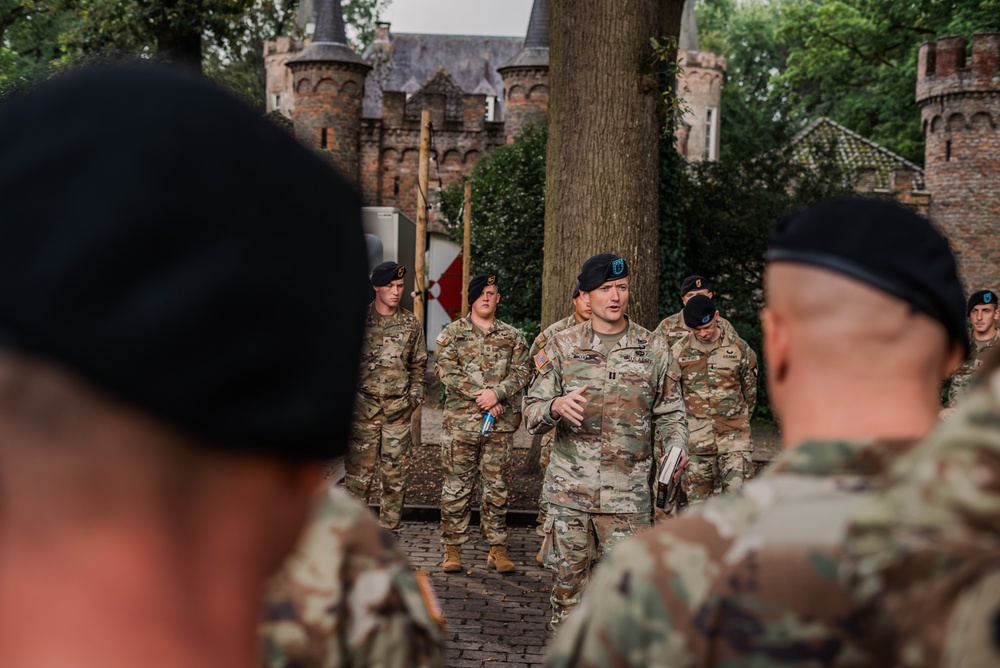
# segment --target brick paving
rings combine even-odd
[[[463,547],[463,573],[445,574],[440,566],[443,555],[439,524],[435,522],[405,522],[398,542],[407,553],[414,567],[426,571],[430,576],[448,622],[445,638],[445,664],[450,668],[488,668],[493,665],[518,668],[541,667],[545,647],[550,635],[546,625],[549,619],[549,596],[552,580],[552,573],[537,566],[533,560],[541,541],[531,527],[510,527],[510,557],[518,567],[518,573],[503,575],[486,570],[488,547],[474,526],[473,538]]]

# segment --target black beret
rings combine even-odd
[[[686,277],[681,284],[680,294],[682,297],[689,292],[700,290],[710,290],[707,280],[703,276],[694,275]]]
[[[578,279],[578,283],[580,291],[591,291],[610,281],[623,278],[629,276],[629,269],[625,260],[616,255],[609,253],[601,253],[591,257],[583,263]]]
[[[686,325],[692,329],[709,324],[717,311],[716,307],[711,299],[704,295],[696,295],[689,300],[683,309],[683,318]]]
[[[353,408],[365,302],[367,266],[358,195],[327,164],[283,130],[200,77],[154,67],[95,67],[56,78],[0,109],[0,333],[9,348],[53,360],[108,393],[194,436],[204,447],[304,459],[323,459],[344,452]],[[288,193],[320,193],[324,196],[288,197]]]
[[[371,275],[371,284],[376,287],[386,286],[391,282],[395,280],[401,279],[405,276],[406,270],[405,266],[394,262],[389,261],[376,266]]]
[[[767,261],[810,264],[843,274],[883,291],[910,304],[913,309],[941,322],[952,340],[961,343],[968,353],[969,344],[966,326],[965,300],[954,257],[946,240],[927,219],[893,201],[848,197],[826,201],[786,216],[777,222],[771,232]]]
[[[490,275],[482,274],[473,277],[470,281],[468,293],[468,304],[472,305],[481,294],[487,285],[494,285],[499,293],[499,285],[496,275]]]
[[[997,305],[997,297],[996,293],[990,290],[979,290],[971,295],[968,301],[966,313],[969,316],[976,305],[984,304],[995,306]]]
[[[572,292],[571,298],[576,299],[580,294],[580,286],[579,281],[575,286]]]

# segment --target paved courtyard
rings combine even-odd
[[[464,572],[446,575],[441,569],[442,553],[439,524],[435,522],[406,522],[398,542],[408,554],[414,567],[425,571],[430,575],[448,623],[445,639],[445,665],[451,668],[476,668],[493,666],[528,667],[541,666],[545,646],[548,640],[549,596],[552,581],[551,572],[537,566],[534,561],[540,542],[533,528],[515,527],[510,529],[510,556],[519,569],[516,574],[502,575],[486,569],[488,547],[474,526],[474,537],[463,549]]]

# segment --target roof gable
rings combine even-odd
[[[879,189],[888,189],[890,185],[890,175],[895,170],[908,170],[914,172],[913,185],[915,190],[924,190],[925,186],[923,169],[888,149],[858,134],[826,117],[820,117],[796,134],[791,143],[795,159],[807,166],[813,168],[817,167],[819,152],[827,146],[832,146],[836,162],[843,167],[852,171],[867,170],[874,170],[874,188]]]

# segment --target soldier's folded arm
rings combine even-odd
[[[475,402],[476,397],[475,392],[483,388],[475,385],[471,378],[462,371],[462,366],[457,357],[457,353],[450,341],[442,343],[440,339],[435,351],[436,358],[435,371],[436,375],[446,388],[466,400]]]
[[[680,385],[680,366],[671,355],[669,363],[663,369],[659,382],[659,389],[655,398],[652,410],[655,422],[654,455],[657,461],[671,446],[678,446],[688,455],[689,431],[685,407]]]
[[[551,363],[541,369],[529,387],[523,402],[523,412],[526,428],[533,435],[548,433],[557,425],[562,418],[552,415],[551,408],[554,400],[563,394],[561,374],[554,370]]]
[[[491,388],[496,393],[498,402],[504,402],[507,398],[515,395],[526,387],[531,378],[532,369],[528,352],[528,347],[523,337],[519,334],[515,343],[510,365],[510,372],[496,387]]]
[[[426,395],[426,382],[427,348],[422,331],[418,328],[411,357],[408,364],[410,384],[410,402],[414,407],[422,403]]]
[[[743,367],[741,370],[741,380],[743,397],[748,407],[749,414],[752,418],[755,409],[757,396],[758,362],[756,353],[747,345],[747,353],[743,362]]]

